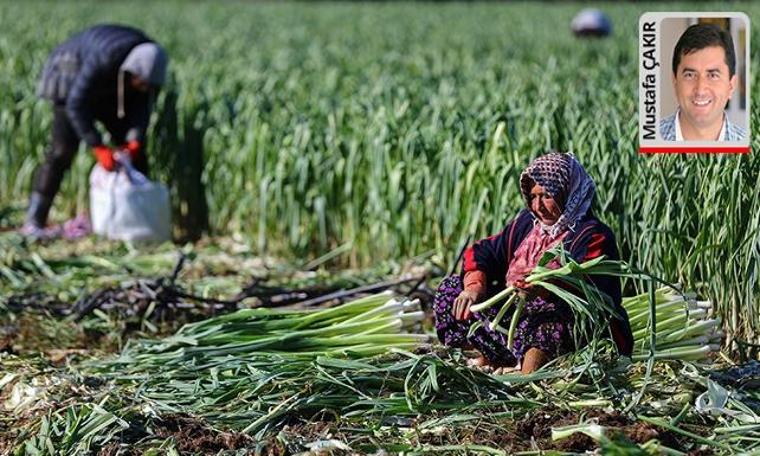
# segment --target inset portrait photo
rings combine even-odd
[[[672,152],[723,153],[748,153],[749,149],[749,20],[743,13],[646,13],[640,20],[641,77],[640,98],[640,151],[644,153]]]

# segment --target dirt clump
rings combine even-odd
[[[237,432],[220,432],[211,428],[202,421],[185,415],[170,415],[159,421],[154,422],[153,426],[155,435],[162,438],[174,437],[178,450],[182,452],[199,453],[216,452],[220,450],[234,450],[247,448],[254,443],[253,439],[245,434]]]
[[[674,449],[684,450],[684,446],[680,441],[677,435],[667,430],[661,430],[649,424],[635,421],[631,418],[619,412],[609,412],[599,409],[591,409],[580,411],[573,411],[554,408],[544,408],[529,413],[525,418],[517,420],[514,425],[517,436],[521,436],[525,444],[530,442],[542,449],[552,449],[579,452],[597,449],[598,445],[593,439],[581,433],[577,433],[556,442],[551,440],[551,428],[573,425],[583,422],[593,422],[610,429],[609,436],[617,432],[621,433],[623,437],[637,444],[642,444],[654,439],[659,440],[662,444]]]

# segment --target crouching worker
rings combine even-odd
[[[21,233],[32,238],[53,237],[61,233],[59,229],[46,228],[48,214],[65,172],[69,169],[81,141],[91,148],[99,164],[110,172],[118,166],[113,154],[117,150],[126,154],[135,168],[146,175],[148,168],[145,137],[156,92],[165,82],[168,58],[164,50],[141,31],[131,27],[116,25],[96,25],[74,36],[56,48],[50,55],[45,65],[38,89],[39,96],[52,102],[53,112],[52,139],[43,162],[36,172],[24,226]],[[105,143],[94,121],[99,121],[109,134],[112,147]]]
[[[573,155],[562,153],[550,153],[535,159],[520,176],[520,189],[526,205],[505,227],[499,234],[479,241],[465,250],[463,276],[446,277],[437,291],[434,305],[437,335],[443,343],[450,346],[476,349],[482,356],[471,361],[474,365],[489,366],[498,372],[519,366],[523,373],[530,373],[554,358],[575,350],[572,333],[574,321],[573,311],[564,301],[543,289],[537,290],[528,287],[524,281],[538,263],[543,253],[559,244],[579,263],[604,255],[607,259],[618,260],[619,256],[614,237],[610,229],[590,212],[596,185]],[[519,318],[512,348],[508,348],[507,335],[481,325],[470,334],[470,325],[479,320],[486,323],[497,315],[499,305],[480,312],[471,312],[470,307],[507,287],[519,287],[526,296],[526,304]],[[621,319],[611,318],[610,333],[621,354],[630,356],[634,344],[627,315],[621,304],[621,287],[619,278],[610,276],[594,276],[593,283],[610,297]]]

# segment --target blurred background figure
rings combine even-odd
[[[51,101],[53,109],[52,137],[43,162],[36,172],[24,226],[20,230],[25,236],[38,239],[60,235],[60,228],[46,228],[48,216],[53,200],[59,189],[65,172],[69,169],[81,140],[91,148],[99,164],[110,172],[117,167],[114,151],[120,151],[129,158],[135,168],[143,173],[147,173],[148,163],[145,155],[146,135],[155,93],[165,82],[168,58],[164,50],[141,31],[132,27],[117,25],[96,25],[81,32],[57,47],[48,57],[38,88],[38,96]],[[100,122],[110,135],[110,145],[105,143],[95,121]]]
[[[581,11],[574,17],[571,23],[571,29],[576,37],[606,37],[612,34],[612,25],[608,16],[600,10],[589,8]]]

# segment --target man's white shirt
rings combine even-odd
[[[675,132],[675,141],[684,141],[680,126],[680,109],[676,113]],[[723,141],[727,140],[726,135],[727,127],[726,116],[724,112],[722,126],[717,139],[715,139],[719,141]]]

